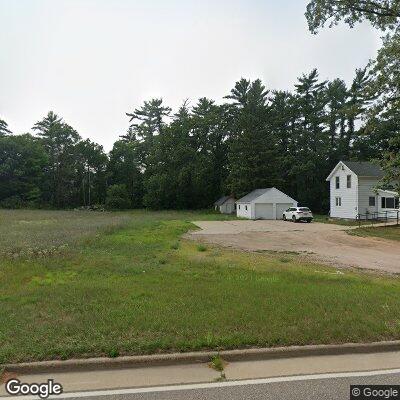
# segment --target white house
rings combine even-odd
[[[214,206],[215,210],[219,210],[222,213],[226,214],[230,214],[234,213],[235,209],[235,198],[232,196],[223,196],[214,203]]]
[[[379,166],[368,162],[340,161],[335,167],[327,178],[330,183],[330,217],[337,218],[356,219],[359,214],[383,213],[386,211],[398,210],[399,206],[398,193],[387,190],[376,190],[375,188],[382,177],[383,173]]]
[[[291,207],[296,207],[298,202],[279,190],[273,187],[274,188],[257,189],[243,197],[236,202],[236,206],[237,216],[252,219],[282,219],[283,213],[286,210]]]

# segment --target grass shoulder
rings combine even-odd
[[[357,236],[366,237],[371,237],[380,238],[388,240],[400,241],[400,225],[396,225],[392,226],[368,227],[363,227],[348,231],[349,234]]]
[[[314,215],[314,222],[317,222],[331,224],[347,226],[356,226],[358,225],[358,221],[354,220],[341,219],[337,218],[332,218],[327,215],[315,214]]]

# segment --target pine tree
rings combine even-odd
[[[0,137],[8,135],[12,133],[8,128],[8,125],[4,120],[0,119]]]
[[[340,159],[348,158],[350,150],[350,142],[346,138],[346,111],[347,101],[349,94],[345,82],[340,79],[336,79],[328,83],[326,91],[327,103],[327,120],[329,140],[329,163],[332,168]]]
[[[37,133],[41,140],[48,155],[49,160],[46,196],[46,200],[56,207],[67,207],[72,205],[76,196],[75,192],[76,188],[74,180],[76,168],[76,159],[75,146],[81,138],[76,131],[53,112],[49,112],[46,117],[36,123],[33,128]]]
[[[229,128],[230,132],[229,143],[229,168],[228,187],[232,193],[239,197],[254,189],[273,186],[279,186],[279,174],[277,166],[277,161],[279,157],[276,137],[269,123],[270,109],[268,103],[268,92],[259,79],[251,82],[241,78],[226,98],[233,100],[233,104],[227,107],[231,120]]]

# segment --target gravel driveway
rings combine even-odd
[[[232,221],[197,221],[193,222],[202,229],[189,234],[190,238],[230,247],[251,251],[269,250],[276,251],[290,251],[309,254],[309,256],[320,261],[342,267],[353,267],[378,270],[393,273],[400,273],[400,243],[393,241],[375,238],[366,238],[348,235],[345,231],[355,227],[326,224],[314,222],[310,224],[263,220],[251,221],[236,220]]]

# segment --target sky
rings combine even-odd
[[[312,35],[308,30],[304,14],[307,2],[301,0],[44,0],[0,0],[0,119],[4,119],[15,134],[30,132],[34,123],[42,118],[51,110],[63,117],[81,135],[103,145],[106,151],[110,150],[115,140],[128,129],[129,121],[125,114],[152,97],[162,97],[165,104],[175,109],[187,98],[193,106],[199,97],[209,97],[220,103],[240,77],[251,79],[260,78],[268,89],[292,90],[298,77],[317,67],[322,80],[338,78],[351,82],[355,69],[364,67],[380,46],[380,34],[366,23],[351,29],[344,25],[322,29],[318,35]]]

